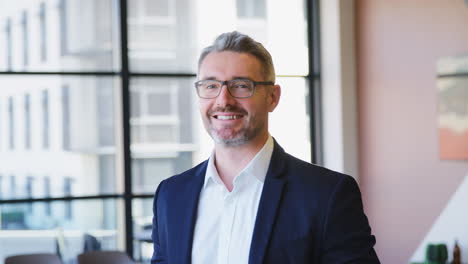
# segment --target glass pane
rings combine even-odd
[[[194,154],[200,149],[195,143],[200,130],[197,123],[198,117],[194,115],[195,99],[195,94],[193,86],[194,78],[131,78],[131,85],[131,134],[132,138],[131,142],[133,179],[133,191],[139,193],[152,193],[161,180],[192,167],[194,163]]]
[[[116,174],[115,119],[116,98],[119,85],[117,77],[75,77],[53,76],[0,76],[0,138],[0,182],[0,195],[6,199],[51,197],[108,194],[121,191],[117,187],[120,181]]]
[[[76,263],[76,256],[86,250],[123,250],[123,222],[117,219],[123,219],[123,203],[118,200],[103,200],[64,201],[50,202],[39,202],[23,204],[6,204],[0,205],[0,220],[1,226],[0,239],[1,243],[0,258],[1,264],[7,256],[20,254],[43,253],[50,253],[59,254],[65,264]]]
[[[0,0],[0,71],[45,71],[68,70],[85,70],[89,71],[100,70],[120,70],[120,56],[118,24],[118,0],[83,0],[79,1],[69,0],[45,1],[16,1]]]
[[[243,0],[229,1],[217,1],[161,0],[157,1],[145,0],[138,0],[129,5],[130,16],[128,21],[129,39],[129,55],[131,70],[141,72],[180,72],[195,73],[196,69],[198,56],[202,48],[210,45],[216,36],[226,31],[235,30],[248,34],[265,45],[272,54],[278,75],[307,75],[308,71],[307,25],[304,1],[300,0],[285,1],[261,0],[247,1]]]
[[[131,101],[138,104],[132,105],[131,129],[132,139],[131,145],[132,157],[133,192],[152,194],[161,180],[189,169],[210,156],[214,144],[203,127],[198,109],[198,98],[193,87],[193,78],[133,78],[131,82]],[[270,132],[284,148],[288,152],[303,160],[310,161],[310,151],[309,116],[307,112],[308,100],[308,90],[305,78],[297,78],[286,77],[277,79],[277,83],[282,86],[282,97],[276,110],[270,116]],[[165,109],[165,111],[151,111],[157,108]],[[291,131],[295,133],[291,138]]]
[[[270,133],[285,150],[288,153],[296,157],[309,162],[311,161],[311,153],[310,130],[309,124],[310,116],[308,112],[309,99],[308,92],[308,84],[305,78],[277,78],[276,82],[280,85],[282,89],[280,102],[274,112],[270,114],[270,121],[269,125]]]
[[[134,233],[134,251],[135,259],[143,263],[149,263],[153,252],[153,246],[151,236],[152,229],[153,205],[153,198],[146,198],[144,199],[134,199],[132,205],[133,210],[132,214]]]

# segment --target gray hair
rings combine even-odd
[[[212,45],[207,47],[203,49],[198,61],[198,67],[199,69],[205,57],[210,53],[214,52],[231,51],[241,53],[246,53],[254,56],[260,61],[262,68],[262,73],[264,77],[267,81],[275,81],[275,71],[271,55],[262,44],[256,41],[250,37],[236,31],[225,33],[218,36],[215,40]]]

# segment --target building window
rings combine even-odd
[[[115,174],[116,176],[115,167],[115,159],[113,155],[99,155],[99,180],[100,192],[103,193],[112,193],[116,188],[116,179]]]
[[[67,14],[66,9],[67,11],[67,1],[65,0],[60,0],[59,5],[59,16],[60,24],[59,22],[60,30],[60,53],[63,57],[67,52],[68,48],[67,37]]]
[[[40,57],[42,62],[45,62],[47,58],[47,32],[46,11],[46,6],[44,2],[43,1],[40,5],[39,15],[40,31]]]
[[[3,118],[3,101],[0,97],[0,152],[2,151],[3,143],[3,137],[5,133],[3,131],[4,123],[5,118]]]
[[[159,59],[166,59],[170,58],[174,59],[177,45],[177,28],[176,5],[176,1],[172,0],[136,0],[129,8],[128,28],[130,39],[129,45],[130,53],[129,55],[134,58],[140,60],[149,56],[154,56]]]
[[[64,182],[63,188],[64,196],[66,197],[70,197],[72,194],[72,188],[73,178],[69,177],[65,177]],[[65,201],[65,218],[69,220],[71,220],[73,216],[72,209],[72,202],[70,201]]]
[[[26,94],[24,98],[24,122],[25,144],[25,149],[30,149],[31,147],[31,120],[30,101],[30,95],[28,94]]]
[[[29,42],[28,33],[28,19],[27,12],[25,11],[22,12],[21,23],[22,31],[23,51],[23,65],[26,66],[27,66],[29,61],[28,46]]]
[[[170,80],[137,79],[132,83],[131,92],[131,112],[132,142],[137,143],[180,143],[180,122],[178,110],[179,109],[178,100],[179,88],[177,83]]]
[[[237,16],[240,18],[266,18],[266,5],[265,0],[236,0],[237,12]]]
[[[30,199],[33,197],[33,185],[34,177],[30,176],[26,177],[26,186],[25,184],[26,197]]]
[[[11,24],[11,20],[9,17],[6,21],[5,30],[6,50],[6,69],[9,70],[7,71],[12,70],[12,54],[13,56],[12,47],[12,39]]]
[[[15,145],[15,127],[14,108],[14,104],[13,97],[9,97],[8,102],[8,106],[9,124],[9,147],[11,150],[14,149]]]
[[[16,177],[13,175],[11,175],[10,178],[10,198],[12,199],[16,198],[16,189],[17,191]]]
[[[51,187],[50,178],[48,177],[44,177],[44,182],[43,180],[44,188],[44,197],[46,198],[50,198],[51,196]],[[46,202],[45,205],[45,213],[47,216],[51,216],[52,215],[51,202]]]
[[[149,18],[154,17],[166,17],[170,16],[173,8],[172,6],[173,2],[172,0],[136,0],[132,6],[129,10],[129,18],[133,18],[141,16],[141,17],[145,17]]]
[[[70,150],[70,118],[70,90],[68,85],[63,85],[61,91],[62,97],[62,146],[64,150]]]
[[[42,132],[43,138],[43,148],[47,149],[48,147],[49,149],[49,94],[47,90],[43,90],[45,91],[42,91],[42,112],[43,118],[42,116],[43,126],[43,134]]]
[[[34,179],[32,176],[28,176],[27,178],[26,176],[26,184],[25,186],[26,196],[28,199],[32,199],[33,197],[33,183]],[[27,203],[28,208],[28,212],[31,213],[32,213],[33,209],[33,204],[31,203]]]
[[[113,88],[108,86],[103,85],[98,88],[97,93],[97,97],[98,105],[97,103],[98,137],[98,144],[100,147],[113,146],[114,144],[114,115],[113,108],[114,110],[113,92]]]
[[[0,175],[0,200],[3,199],[3,177],[4,176]]]

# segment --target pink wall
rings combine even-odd
[[[361,186],[365,205],[373,230],[377,238],[377,251],[383,263],[394,264],[408,263],[409,259],[427,233],[468,170],[468,161],[440,161],[439,156],[437,121],[436,61],[439,56],[468,54],[468,6],[461,0],[357,0],[356,12],[358,80],[358,96]]]

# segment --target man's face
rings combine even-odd
[[[223,86],[218,97],[211,99],[199,98],[199,106],[203,122],[206,130],[214,140],[216,144],[220,144],[226,146],[237,146],[245,144],[253,140],[268,136],[268,112],[272,112],[278,103],[280,92],[279,86],[275,85],[257,85],[253,96],[248,98],[235,98],[230,95],[226,86]],[[242,78],[246,78],[255,81],[266,81],[262,75],[261,65],[257,58],[250,54],[227,51],[221,52],[212,52],[206,56],[200,66],[198,74],[199,80],[212,79],[223,81]]]

